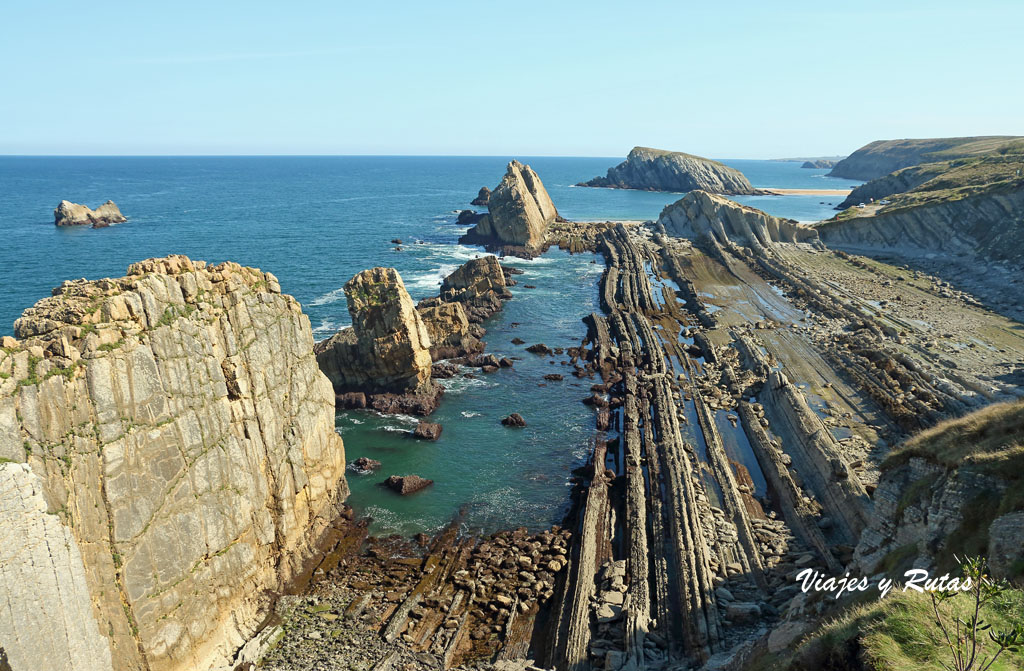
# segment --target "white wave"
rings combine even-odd
[[[351,325],[350,323],[344,323],[326,319],[322,319],[319,325],[312,328],[312,333],[314,337],[322,335],[333,335],[335,332]]]
[[[458,268],[458,264],[444,264],[433,270],[414,273],[410,273],[404,281],[407,288],[434,291],[438,289],[444,279]]]
[[[490,387],[497,386],[497,383],[488,382],[478,377],[472,378],[466,378],[461,376],[457,376],[452,378],[438,380],[448,393],[458,393],[472,387]]]
[[[344,288],[342,287],[326,293],[318,297],[307,303],[308,306],[317,306],[329,304],[336,302],[344,298]]]
[[[477,412],[469,411],[462,411],[460,414],[464,417],[469,418],[481,416],[481,413]]]
[[[375,412],[380,417],[400,422],[411,425],[417,425],[422,419],[411,415],[401,414],[386,414]]]
[[[381,427],[384,431],[400,433],[406,433],[409,431],[408,427],[400,426],[384,425],[386,426]]]

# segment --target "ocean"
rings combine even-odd
[[[66,279],[118,277],[136,260],[175,253],[213,262],[229,260],[273,272],[309,315],[317,340],[350,323],[342,287],[357,271],[377,265],[398,268],[414,301],[435,294],[442,278],[483,249],[456,244],[465,229],[454,223],[458,210],[467,208],[481,186],[496,187],[510,157],[0,157],[0,188],[6,209],[0,242],[0,334],[11,335],[13,320]],[[538,259],[506,261],[524,271],[504,310],[486,323],[488,351],[521,358],[513,368],[471,379],[454,378],[433,420],[445,427],[436,443],[415,442],[405,436],[417,419],[358,411],[339,413],[337,423],[350,461],[365,455],[384,463],[379,474],[348,476],[356,513],[373,517],[373,532],[409,534],[441,528],[461,509],[467,527],[487,531],[519,525],[535,529],[559,522],[567,508],[570,471],[582,464],[593,429],[592,410],[579,401],[587,395],[591,381],[544,382],[545,372],[565,372],[558,359],[536,357],[510,342],[515,337],[556,347],[578,345],[585,331],[581,318],[598,309],[596,284],[603,268],[598,257],[552,250]],[[617,158],[516,157],[536,169],[563,217],[579,220],[653,219],[680,194],[573,187],[621,161]],[[744,173],[756,187],[824,189],[857,185],[790,162],[723,160]],[[831,217],[839,196],[748,196],[736,200],[779,216],[808,221]],[[51,210],[63,199],[94,207],[111,198],[130,221],[104,229],[54,227]],[[412,473],[435,480],[433,488],[402,498],[378,486],[387,475]],[[498,419],[518,411],[529,425],[521,430],[502,427]],[[401,238],[403,251],[393,251],[392,238]]]

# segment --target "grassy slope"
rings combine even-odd
[[[952,657],[935,622],[929,596],[913,591],[892,593],[884,600],[871,601],[853,608],[821,628],[804,641],[793,653],[771,661],[762,668],[787,669],[794,671],[867,671],[941,671]],[[1010,590],[982,610],[982,618],[996,630],[1006,629],[1017,623],[1024,623],[1024,591]],[[1016,653],[1004,652],[992,667],[992,671],[1019,671],[1024,668],[1024,650]],[[951,615],[954,610],[962,616],[967,614],[969,603],[968,595],[959,595],[946,605],[944,615]],[[996,646],[989,642],[983,649],[992,652]]]

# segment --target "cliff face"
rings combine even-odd
[[[0,449],[2,473],[0,599],[16,612],[0,620],[0,637],[14,671],[76,668],[165,671],[208,668],[225,664],[265,616],[273,592],[297,573],[346,497],[344,444],[334,430],[334,406],[330,383],[317,369],[309,320],[271,274],[229,263],[213,266],[178,256],[132,264],[125,278],[67,282],[26,312],[14,325],[18,339],[5,338],[0,353]]]
[[[900,169],[936,160],[948,160],[986,153],[1023,138],[1010,136],[985,136],[975,137],[888,140],[871,142],[837,163],[829,174],[830,176],[862,180],[873,180]]]
[[[816,227],[823,242],[830,247],[868,253],[875,251],[909,256],[933,253],[957,255],[971,254],[983,258],[1024,264],[1024,188],[1001,192],[986,193],[957,200],[948,200],[911,207],[883,210],[871,216],[831,220]]]
[[[630,152],[625,161],[608,170],[607,176],[594,178],[577,186],[605,187],[661,191],[675,191],[684,192],[700,189],[711,193],[730,194],[754,194],[759,193],[739,171],[712,160],[680,152],[671,152],[643,147],[635,147]]]
[[[539,177],[529,166],[514,160],[508,164],[506,173],[498,187],[491,193],[487,200],[488,214],[481,217],[475,227],[461,238],[460,242],[471,244],[481,244],[490,249],[498,249],[521,256],[531,257],[543,252],[548,227],[559,217],[557,211]]]
[[[116,223],[122,223],[127,221],[113,201],[109,200],[94,210],[82,205],[63,200],[54,211],[55,226],[71,226],[92,224],[94,228],[104,227]]]
[[[1020,577],[1024,572],[1024,499],[1019,495],[1024,481],[1024,401],[989,407],[924,431],[896,450],[883,466],[883,473],[874,496],[874,511],[856,549],[855,562],[860,569],[871,573],[885,558],[892,564],[915,561],[915,565],[947,568],[954,556],[987,554],[993,573],[1000,577]]]
[[[729,241],[759,250],[779,242],[816,242],[819,236],[813,228],[801,225],[794,221],[774,217],[754,208],[747,207],[721,196],[693,190],[683,198],[665,207],[657,221],[670,236],[698,238],[706,235],[721,245]]]

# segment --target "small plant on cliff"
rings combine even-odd
[[[961,563],[964,578],[970,581],[970,589],[965,592],[951,590],[930,592],[935,622],[942,634],[951,655],[951,662],[942,664],[952,671],[985,671],[991,668],[1001,654],[1007,651],[1018,652],[1024,644],[1024,625],[1018,622],[1011,627],[997,631],[982,619],[981,612],[986,605],[1000,598],[1010,589],[1004,581],[992,579],[987,573],[987,561],[983,558],[966,558]],[[965,613],[956,609],[957,601],[963,602],[966,598],[967,608]]]

